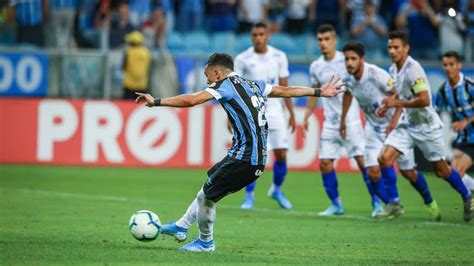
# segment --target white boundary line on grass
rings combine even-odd
[[[95,195],[78,193],[62,192],[42,190],[26,188],[14,188],[12,189],[0,188],[0,191],[9,191],[27,193],[32,193],[45,196],[54,197],[73,198],[87,200],[100,200],[104,201],[127,202],[150,202],[151,200],[112,196],[102,195]],[[319,216],[314,212],[303,211],[287,210],[279,210],[264,208],[253,208],[252,212],[264,212],[276,214],[291,215],[301,215],[313,217],[318,217],[330,219],[345,219],[354,220],[371,221],[378,222],[373,218],[354,215],[347,215],[324,217]],[[460,227],[470,227],[469,225],[465,224],[425,221],[417,223],[418,224],[437,226]],[[219,205],[219,209],[240,210],[240,207],[225,205]],[[174,202],[166,201],[168,203],[183,205],[183,202],[172,201]],[[248,213],[248,210],[243,211]]]

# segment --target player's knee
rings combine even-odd
[[[390,156],[384,153],[383,153],[379,155],[378,160],[380,167],[385,168],[387,168],[391,166],[392,164]]]
[[[333,169],[333,162],[330,160],[321,160],[320,163],[320,170],[323,172],[331,172]]]
[[[413,183],[414,182],[416,182],[417,178],[417,174],[416,170],[412,169],[410,170],[404,170],[400,169],[400,172],[404,178],[408,180]]]
[[[435,166],[435,173],[437,177],[446,178],[451,174],[451,170],[449,166],[446,164],[439,164]]]
[[[380,169],[377,167],[371,167],[367,169],[367,174],[370,180],[372,181],[376,181],[380,179],[381,177]]]
[[[198,202],[199,202],[203,203],[206,199],[205,193],[204,192],[202,188],[197,194],[197,198]]]
[[[281,163],[287,162],[286,161],[286,151],[282,152],[275,153],[275,160]]]

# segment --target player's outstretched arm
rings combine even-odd
[[[326,84],[320,88],[312,88],[296,86],[285,87],[283,86],[273,86],[271,93],[267,96],[272,97],[283,97],[287,98],[292,97],[302,97],[306,96],[325,97],[334,97],[341,93],[345,91],[338,89],[347,84],[343,82],[340,82],[340,78],[332,77],[330,81]]]
[[[201,91],[193,94],[184,94],[172,97],[166,98],[154,98],[152,95],[143,93],[136,92],[137,96],[135,102],[139,103],[140,102],[145,102],[146,106],[150,107],[159,106],[177,107],[180,108],[191,107],[208,101],[215,98],[211,94],[205,91]]]

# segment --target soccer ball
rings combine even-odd
[[[158,216],[154,213],[150,211],[146,210],[141,210],[134,213],[131,217],[129,221],[129,229],[134,238],[141,241],[151,241],[157,238],[159,234],[161,227],[161,223]]]

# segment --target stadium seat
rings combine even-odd
[[[305,44],[303,43],[298,43],[296,39],[295,39],[291,36],[287,34],[281,33],[277,33],[279,34],[273,34],[270,39],[269,44],[283,51],[289,55],[304,55],[305,53]]]
[[[235,48],[234,52],[237,54],[240,53],[245,50],[251,46],[252,46],[252,42],[249,33],[244,33],[236,36]]]
[[[171,53],[176,52],[182,52],[185,48],[183,37],[179,33],[175,32],[170,32],[167,37],[167,44],[168,48]]]
[[[192,32],[184,35],[184,39],[183,37],[186,52],[193,53],[209,53],[212,47],[211,47],[208,34],[204,32]]]
[[[236,39],[234,34],[227,32],[220,32],[212,34],[212,47],[214,51],[219,52],[233,53],[234,51]]]

